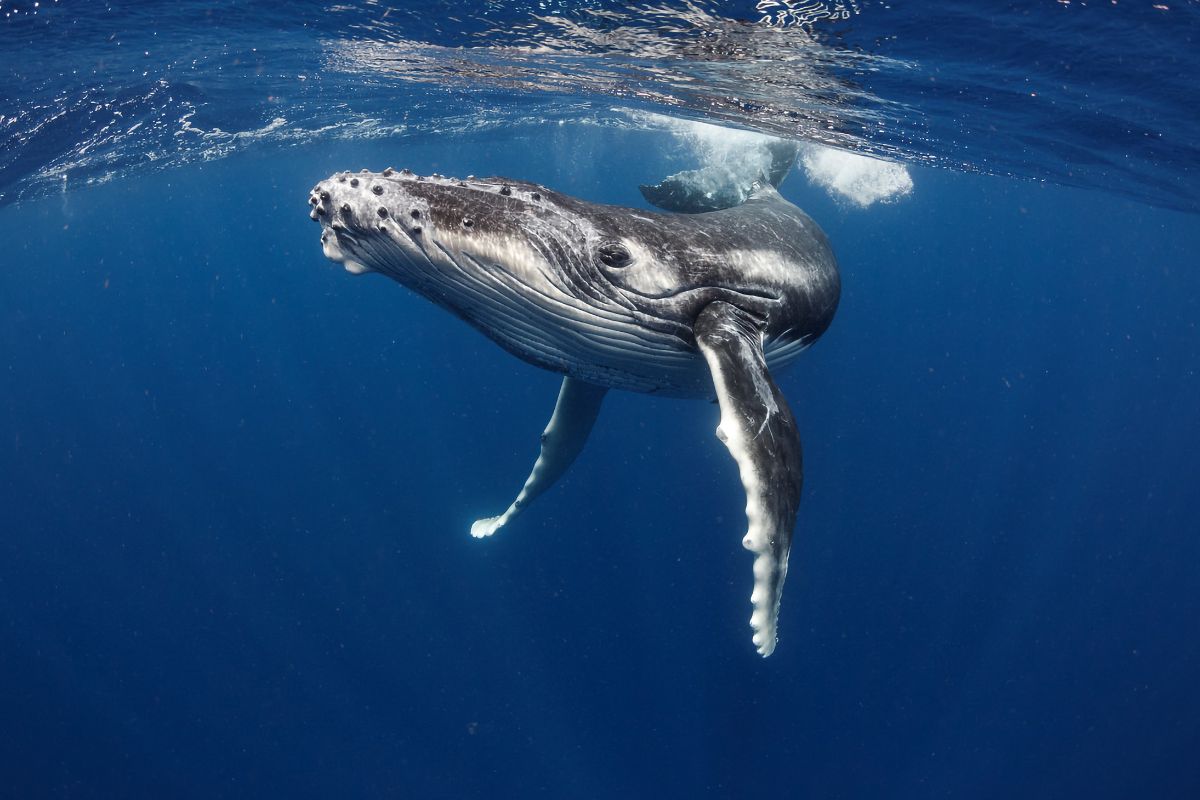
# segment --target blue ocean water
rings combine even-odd
[[[10,797],[1008,797],[1183,798],[1200,796],[1200,493],[1200,270],[1195,3],[942,4],[937,11],[874,4],[541,2],[86,4],[0,1],[0,501],[0,795]],[[691,125],[698,120],[818,143],[842,173],[802,162],[782,188],[829,233],[843,270],[844,294],[833,328],[778,379],[799,419],[807,477],[775,654],[763,661],[749,645],[750,556],[741,548],[745,500],[710,404],[614,392],[579,463],[511,528],[482,543],[466,535],[472,519],[502,509],[528,473],[559,379],[520,362],[433,305],[380,276],[351,277],[324,259],[305,205],[309,187],[338,169],[395,167],[530,179],[586,199],[644,207],[636,186],[718,154],[735,134]],[[869,203],[838,153],[892,158],[905,166],[913,187]]]

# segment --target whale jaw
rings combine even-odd
[[[590,254],[591,243],[609,240],[585,212],[592,207],[535,185],[502,179],[460,180],[385,169],[383,173],[339,173],[318,184],[309,195],[310,217],[322,226],[321,239],[324,255],[353,274],[382,273],[457,315],[525,362],[591,383],[634,391],[693,397],[712,393],[704,364],[691,345],[684,325],[655,319],[634,307]]]

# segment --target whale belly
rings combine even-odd
[[[710,372],[697,347],[678,336],[646,326],[619,314],[603,316],[576,306],[537,303],[534,309],[492,299],[462,315],[476,328],[521,359],[545,369],[606,388],[685,398],[712,398],[714,390]],[[765,359],[773,371],[789,365],[808,345],[807,340],[773,340],[764,342]]]

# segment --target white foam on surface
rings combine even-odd
[[[866,208],[876,203],[895,201],[911,193],[914,184],[905,165],[813,144],[807,144],[801,150],[799,160],[809,181],[827,191],[836,199],[847,201],[860,208]]]
[[[754,176],[769,173],[773,156],[768,146],[777,139],[760,133],[725,127],[697,121],[674,118],[649,112],[639,112],[632,115],[643,123],[667,130],[683,140],[696,156],[696,166],[711,168],[708,172],[694,176],[696,180],[707,180],[713,183],[709,186],[696,187],[711,194],[727,189],[729,185],[738,183],[743,176]]]
[[[829,193],[835,199],[863,209],[882,202],[894,202],[912,193],[913,182],[906,165],[811,143],[801,145],[799,162],[808,181]],[[713,166],[719,169],[696,175],[694,180],[711,180],[715,183],[736,181],[737,176],[754,175],[768,171],[772,160],[769,145],[778,139],[764,134],[646,112],[631,114],[642,124],[671,132],[685,142],[693,152],[699,166]],[[722,186],[714,185],[708,187],[698,186],[702,191],[717,192]]]

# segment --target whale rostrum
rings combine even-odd
[[[590,203],[531,183],[503,178],[464,179],[417,175],[408,170],[335,174],[312,189],[310,217],[320,223],[324,254],[351,272],[384,274],[457,315],[520,359],[564,376],[556,407],[542,436],[539,456],[520,493],[504,513],[475,521],[470,533],[486,538],[508,524],[567,470],[583,447],[609,388],[717,401],[721,410],[717,435],[734,458],[746,493],[748,528],[742,544],[754,554],[751,627],[757,652],[768,656],[776,645],[778,612],[803,479],[801,447],[793,415],[772,376],[827,330],[841,294],[837,264],[826,236],[807,215],[780,195],[775,186],[787,171],[777,165],[759,179],[731,192],[689,196],[688,172],[643,190],[647,198],[672,208],[670,213]]]

